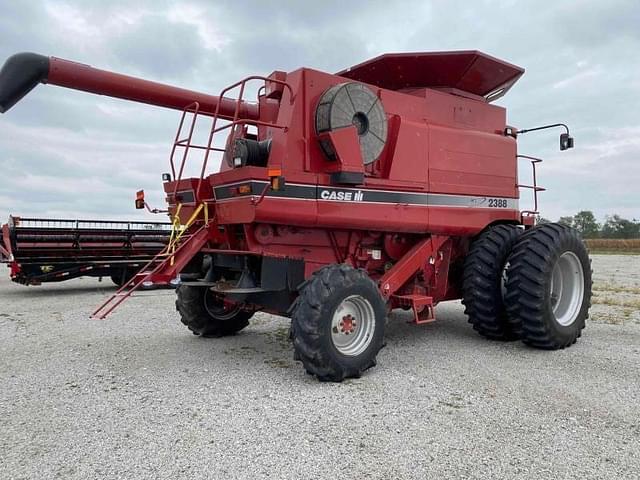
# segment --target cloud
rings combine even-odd
[[[220,33],[209,20],[208,12],[201,6],[182,3],[171,7],[167,12],[166,17],[171,23],[184,24],[195,28],[203,47],[209,50],[221,51],[229,42],[229,39]]]
[[[539,170],[539,181],[549,189],[540,196],[544,216],[553,218],[587,208],[602,216],[607,212],[639,217],[640,127],[637,104],[640,97],[640,66],[632,57],[640,47],[640,5],[637,1],[590,1],[550,3],[544,7],[513,1],[446,2],[442,1],[300,2],[263,2],[243,0],[205,1],[63,1],[43,0],[0,3],[0,61],[19,51],[33,51],[76,60],[104,68],[216,94],[224,86],[250,74],[267,74],[276,69],[289,71],[305,65],[332,73],[384,52],[462,49],[478,49],[526,68],[526,74],[499,104],[508,108],[509,123],[522,128],[561,121],[568,123],[576,140],[576,149],[559,153],[557,131],[521,136],[519,151],[546,158]],[[168,155],[179,116],[177,112],[42,85],[0,119],[0,219],[10,213],[90,217],[139,218],[142,214],[131,207],[134,190],[144,187],[151,202],[161,206],[164,200],[159,178],[168,168]]]
[[[587,81],[602,74],[602,69],[598,67],[589,69],[583,70],[577,73],[557,82],[552,85],[552,88],[557,89],[565,88],[568,86]]]
[[[127,70],[135,74],[149,76],[160,80],[185,78],[193,75],[193,70],[202,56],[202,40],[196,28],[192,25],[187,23],[167,20],[167,16],[154,14],[145,16],[125,31],[115,35],[109,45],[109,49],[119,62],[127,66]]]

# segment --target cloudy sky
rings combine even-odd
[[[577,145],[574,150],[558,152],[558,131],[525,135],[519,141],[520,152],[545,157],[538,178],[549,190],[540,197],[543,216],[554,219],[584,209],[593,210],[600,219],[609,212],[640,219],[640,1],[592,0],[565,2],[482,1],[470,2],[437,1],[301,1],[297,2],[231,1],[38,1],[19,2],[0,0],[0,60],[24,50],[71,59],[98,67],[212,93],[245,76],[306,66],[334,72],[385,52],[477,49],[526,68],[526,74],[499,103],[508,108],[509,124],[522,128],[556,122],[568,122]],[[156,218],[133,209],[134,191],[144,188],[151,203],[162,206],[161,173],[167,170],[170,145],[180,113],[49,86],[40,86],[0,119],[0,221],[9,214],[90,218]]]

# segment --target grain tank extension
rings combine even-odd
[[[22,53],[9,58],[0,72],[0,111],[5,112],[40,82],[182,111],[178,131],[171,147],[170,172],[162,174],[168,212],[175,229],[165,250],[93,314],[102,319],[144,282],[167,283],[180,274],[176,305],[182,321],[194,334],[215,337],[234,334],[247,326],[252,315],[260,310],[290,317],[294,357],[321,380],[337,381],[360,374],[373,365],[383,343],[386,315],[394,308],[409,310],[414,324],[435,322],[434,306],[441,301],[462,299],[473,328],[488,339],[521,340],[531,346],[551,350],[573,345],[584,329],[591,298],[591,270],[587,252],[576,230],[557,224],[535,225],[538,203],[535,169],[540,159],[517,154],[518,130],[506,124],[506,109],[491,103],[506,93],[525,70],[475,50],[450,52],[386,54],[333,74],[307,68],[245,78],[214,96],[104,71],[66,60]],[[533,184],[521,185],[518,179],[518,167],[534,170]],[[198,145],[192,132],[205,121],[208,139]],[[520,191],[534,198],[533,209],[520,210]],[[574,146],[565,125],[565,131],[560,138],[562,150]],[[186,164],[196,164],[201,175],[184,178]],[[138,192],[136,206],[145,208],[144,192]],[[244,100],[248,91],[258,91],[254,101]]]

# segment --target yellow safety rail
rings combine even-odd
[[[197,207],[184,225],[181,224],[179,215],[183,204],[178,204],[174,217],[173,215],[171,232],[168,244],[167,244],[165,256],[172,256],[171,261],[172,266],[174,262],[173,256],[176,250],[176,247],[184,233],[196,220],[200,213],[204,208],[204,216],[205,224],[208,224],[208,205],[204,202]]]

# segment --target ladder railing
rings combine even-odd
[[[524,155],[516,155],[516,159],[519,160],[523,159],[531,162],[532,170],[532,184],[522,184],[518,183],[517,186],[519,188],[524,188],[532,190],[534,202],[534,210],[523,210],[521,214],[534,215],[539,215],[538,204],[538,192],[546,191],[546,188],[537,185],[536,164],[540,163],[544,160],[535,157]]]
[[[196,190],[196,196],[199,192],[205,175],[211,152],[218,152],[224,155],[227,151],[226,146],[232,145],[238,133],[242,132],[244,125],[263,126],[285,130],[286,126],[264,121],[240,118],[241,107],[248,82],[259,81],[282,85],[289,91],[291,102],[294,98],[292,87],[285,81],[261,76],[250,76],[229,86],[222,90],[213,115],[206,115],[212,122],[206,145],[194,144],[192,140],[197,118],[201,114],[199,105],[196,101],[184,108],[172,149],[170,160],[172,172],[175,183],[173,195],[176,195],[189,154],[190,148],[204,151],[198,184]],[[224,96],[234,89],[239,89],[238,97],[235,101],[235,107],[233,117],[229,119],[227,124],[219,126],[221,104],[230,98]],[[216,145],[217,134],[228,129],[232,129],[224,148]],[[181,138],[184,127],[187,113],[193,114],[187,137]],[[174,157],[178,148],[184,148],[179,168],[176,168]],[[258,91],[258,96],[265,90],[263,85]]]
[[[192,139],[198,113],[200,106],[198,102],[193,102],[192,104],[188,105],[184,108],[174,141],[170,157],[170,163],[172,174],[172,178],[177,179],[181,179],[189,149],[192,145]],[[184,147],[184,149],[179,171],[178,176],[176,176],[176,171],[174,157],[178,147]],[[185,120],[188,113],[193,113],[188,135],[186,138],[181,138]]]

